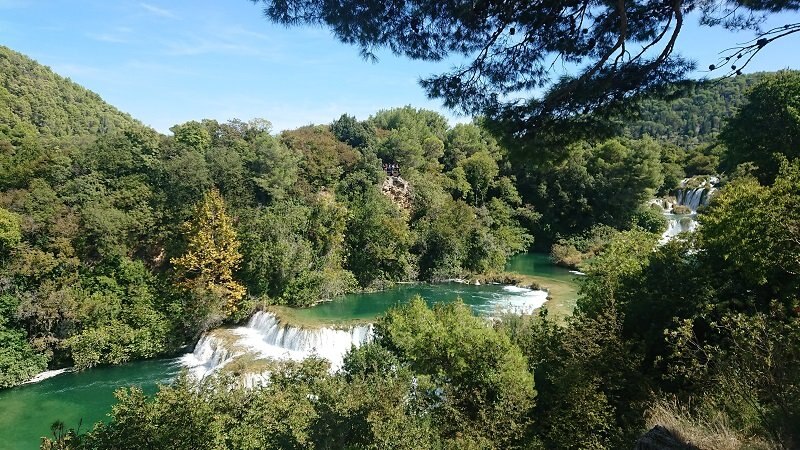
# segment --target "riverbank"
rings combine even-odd
[[[526,253],[514,256],[509,260],[504,273],[475,276],[468,279],[437,284],[417,283],[402,283],[386,290],[345,295],[333,301],[323,302],[311,308],[292,308],[284,306],[271,306],[267,308],[284,322],[303,327],[316,328],[323,326],[344,328],[373,321],[391,307],[404,302],[415,295],[419,295],[432,303],[443,301],[451,301],[459,296],[467,305],[474,306],[482,302],[498,304],[508,292],[503,290],[503,286],[514,286],[546,291],[547,302],[543,305],[548,309],[550,316],[560,321],[571,315],[577,302],[580,276],[567,269],[554,265],[546,253]],[[488,311],[484,308],[478,313]]]

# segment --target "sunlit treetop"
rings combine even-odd
[[[421,83],[431,97],[442,99],[446,106],[471,114],[477,113],[502,120],[507,131],[517,139],[549,125],[572,123],[583,127],[592,123],[584,117],[589,113],[608,115],[625,106],[630,98],[682,79],[694,65],[674,52],[676,39],[684,28],[687,14],[698,10],[703,25],[756,31],[755,47],[733,48],[714,68],[725,67],[734,73],[742,67],[732,68],[731,59],[747,59],[774,39],[799,31],[800,24],[789,25],[780,32],[758,28],[769,14],[800,8],[799,0],[535,0],[531,1],[495,0],[389,0],[252,0],[264,4],[264,14],[269,20],[286,25],[310,24],[330,28],[342,42],[358,46],[364,58],[373,59],[377,50],[387,48],[394,53],[416,59],[438,61],[451,56],[466,57],[466,62],[445,73],[423,79]]]

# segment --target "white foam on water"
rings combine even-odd
[[[684,215],[664,214],[668,222],[668,228],[662,235],[658,243],[662,245],[681,234],[682,233],[689,233],[695,231],[698,225],[695,215]]]
[[[42,381],[59,375],[73,370],[70,368],[61,368],[63,369],[50,370],[42,372],[36,375],[30,379],[20,384],[26,384],[37,383]]]
[[[515,293],[522,293],[531,291],[531,289],[512,285],[508,285],[503,287],[503,290],[508,292]]]
[[[502,290],[509,294],[496,296],[488,301],[486,305],[480,308],[480,311],[490,316],[495,313],[506,314],[531,314],[536,310],[540,308],[547,302],[548,292],[543,290],[536,290],[515,286],[504,286]]]
[[[341,368],[345,354],[353,347],[358,347],[371,340],[373,333],[372,324],[338,328],[327,327],[309,328],[295,326],[284,323],[275,314],[268,312],[256,312],[246,325],[228,329],[218,329],[204,334],[198,342],[193,352],[182,356],[181,361],[197,379],[202,379],[222,369],[237,358],[246,355],[255,359],[300,361],[313,355],[329,360],[332,372]],[[546,291],[513,286],[503,286],[502,290],[494,292],[486,302],[475,309],[485,316],[500,314],[531,314],[546,303],[548,295]],[[244,385],[253,386],[265,383],[269,378],[269,372],[240,374]]]
[[[225,330],[226,340],[214,334],[221,331],[207,333],[203,335],[192,353],[183,356],[182,361],[189,369],[190,373],[198,378],[203,378],[223,368],[237,357],[247,354],[252,356],[256,359],[300,361],[313,355],[329,360],[333,372],[341,367],[345,355],[352,347],[358,347],[372,338],[372,324],[339,329],[326,327],[314,328],[306,328],[293,326],[283,323],[271,312],[257,312],[249,321],[247,325]],[[264,373],[245,374],[245,384],[267,379],[268,375]]]
[[[189,370],[190,374],[199,379],[201,379],[217,371],[222,368],[236,357],[242,355],[244,351],[229,348],[225,345],[223,340],[211,333],[204,333],[196,345],[194,351],[186,354],[181,357],[181,361]]]

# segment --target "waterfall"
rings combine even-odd
[[[255,369],[242,375],[246,384],[252,385],[265,380],[268,376],[264,367],[269,361],[282,360],[293,360],[298,361],[314,355],[327,359],[331,364],[331,370],[337,370],[341,367],[344,356],[353,346],[357,347],[370,340],[372,335],[372,325],[360,325],[342,329],[325,327],[315,328],[298,327],[281,322],[275,314],[268,312],[258,312],[252,316],[247,325],[228,329],[219,329],[208,332],[203,335],[192,353],[185,355],[182,360],[194,376],[202,378],[219,371],[235,361],[247,360]]]
[[[696,228],[698,223],[697,222],[693,215],[678,215],[666,213],[664,215],[668,222],[668,228],[662,235],[659,243],[663,245],[664,244],[681,233],[686,232],[693,232]]]
[[[669,199],[654,199],[649,203],[661,206],[664,215],[668,223],[668,229],[661,235],[660,244],[664,244],[681,233],[694,231],[697,227],[698,223],[696,219],[697,211],[701,206],[708,205],[710,199],[716,190],[716,186],[719,182],[719,178],[712,176],[696,176],[698,177],[687,178],[681,181],[680,186],[675,192],[676,203],[672,203]],[[676,204],[687,207],[691,211],[687,214],[674,214],[673,209]]]
[[[182,356],[182,362],[196,378],[201,379],[215,373],[232,373],[244,384],[250,386],[261,384],[267,381],[275,361],[286,360],[300,361],[312,355],[329,360],[332,372],[341,368],[345,354],[353,347],[357,347],[371,340],[373,335],[373,326],[369,324],[341,327],[304,327],[284,322],[272,312],[256,312],[244,326],[214,329],[203,334],[193,352]],[[469,304],[476,313],[488,318],[497,317],[503,314],[531,314],[548,301],[548,291],[512,286],[495,286],[491,285],[479,288],[459,285],[448,287],[454,297],[473,298]]]
[[[339,360],[353,346],[357,347],[367,341],[372,332],[372,325],[364,325],[352,327],[348,329],[337,329],[324,327],[311,329],[294,327],[283,323],[273,314],[259,311],[252,316],[246,328],[248,334],[253,332],[264,341],[266,345],[283,349],[289,352],[308,354],[314,353],[332,362]]]
[[[235,358],[243,353],[240,349],[226,345],[227,340],[221,334],[229,330],[215,330],[203,334],[195,347],[193,352],[183,356],[182,361],[189,369],[190,373],[197,378],[202,378],[220,369]]]
[[[698,187],[700,188],[686,189],[682,188],[677,191],[677,196],[678,204],[689,207],[692,213],[696,213],[698,208],[702,205],[706,205],[708,204],[710,189],[705,187]]]
[[[682,179],[680,186],[675,192],[676,203],[672,203],[669,199],[654,199],[649,202],[660,206],[667,221],[667,230],[662,233],[659,241],[662,245],[682,233],[691,232],[697,228],[697,210],[702,206],[707,205],[716,188],[720,178],[705,176]],[[689,214],[678,214],[672,213],[676,204],[689,208]]]
[[[676,192],[678,204],[689,207],[693,215],[699,207],[707,205],[719,182],[718,177],[699,177],[687,178],[681,181],[680,186]]]

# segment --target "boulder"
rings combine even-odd
[[[697,447],[685,442],[665,427],[657,425],[637,440],[634,450],[701,450]]]

